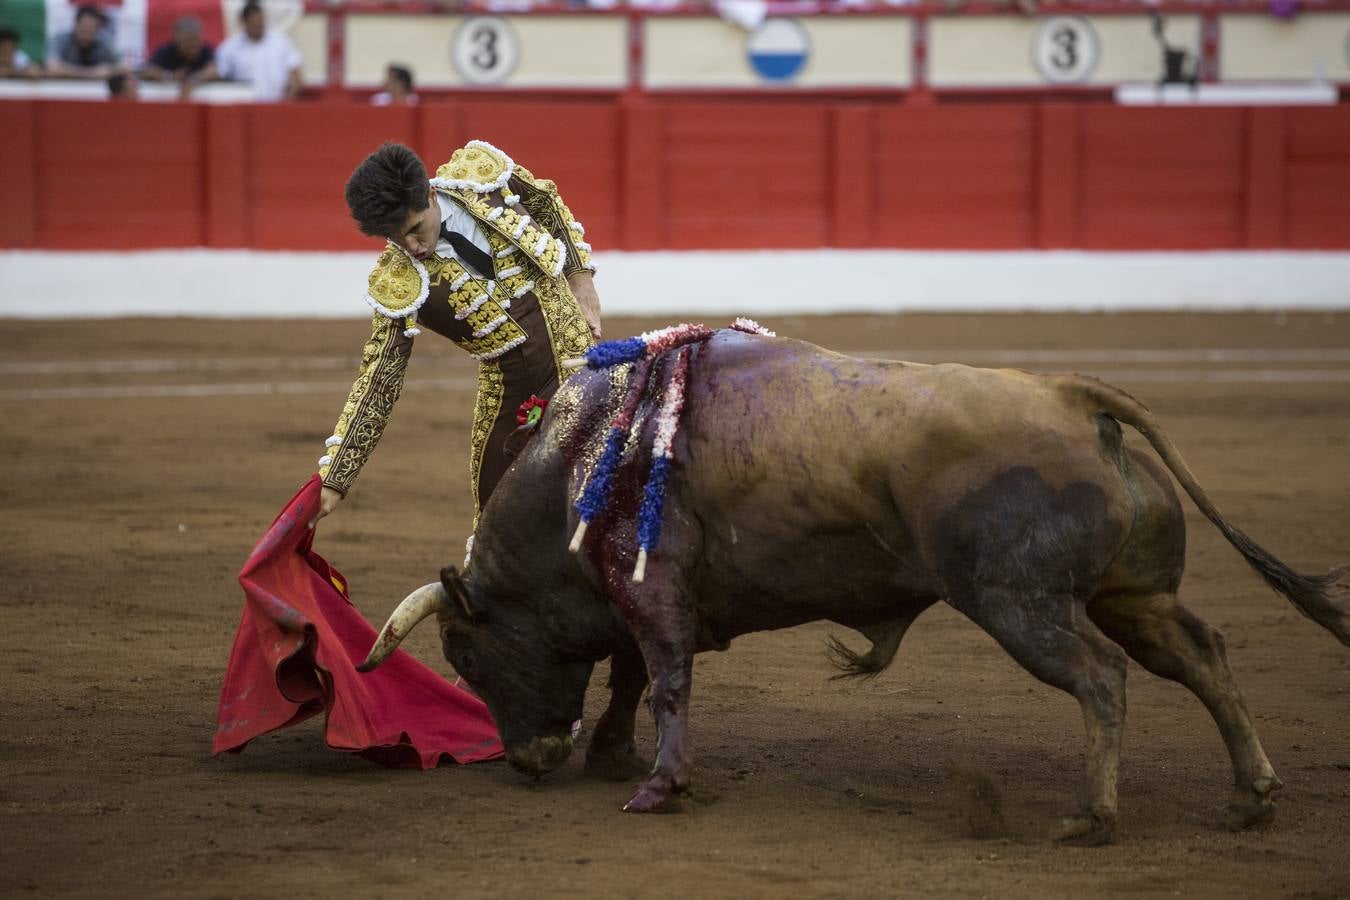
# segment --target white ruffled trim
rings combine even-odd
[[[598,271],[597,265],[593,262],[590,263],[584,268],[593,274]]]
[[[462,310],[456,312],[454,316],[456,320],[463,320],[483,306],[490,298],[489,293],[482,293],[475,298],[467,307]]]
[[[521,217],[519,222],[512,232],[512,237],[518,239],[521,237],[526,227],[532,220],[528,214],[526,214]]]
[[[468,567],[471,559],[474,543],[474,536],[470,535],[466,541],[465,550],[465,555],[463,565],[464,569]]]
[[[504,197],[504,201],[507,206],[514,207],[521,199],[519,195],[515,194],[509,194]]]
[[[329,455],[325,455],[318,459],[318,465],[321,467],[331,465],[332,461],[332,457]]]
[[[776,332],[770,330],[759,324],[756,320],[745,317],[737,317],[732,324],[733,328],[742,332],[755,334],[763,336],[776,337]]]
[[[474,358],[481,362],[493,360],[501,356],[524,343],[528,340],[528,336],[523,334],[495,349],[479,354],[473,354]]]
[[[367,292],[365,296],[365,301],[378,312],[389,318],[404,318],[417,312],[427,299],[429,292],[429,278],[425,266],[418,260],[397,244],[389,241],[389,246],[396,248],[409,260],[420,277],[421,287],[417,298],[408,306],[396,310],[386,307]]]
[[[505,210],[501,207],[492,207],[486,215],[486,219],[490,221],[494,221],[502,216]]]
[[[512,294],[512,299],[518,299],[533,290],[536,284],[531,280],[526,283]]]
[[[326,439],[323,445],[327,448],[339,445],[343,442],[343,436],[336,434],[334,434]]]
[[[584,237],[585,235],[585,229],[580,221],[575,220],[570,223],[570,227]]]
[[[459,290],[472,279],[472,275],[466,269],[450,284],[450,291],[454,292]]]
[[[592,245],[583,241],[579,241],[581,242],[576,242],[575,246],[579,249],[588,252],[588,253],[592,251]]]
[[[509,156],[494,146],[484,141],[477,140],[467,142],[466,147],[484,149],[491,151],[501,156],[505,161],[504,171],[491,183],[482,183],[462,179],[434,178],[430,179],[430,184],[434,187],[442,190],[467,189],[480,194],[488,193],[505,187],[514,173],[515,163]]]
[[[403,334],[406,337],[412,338],[421,334],[421,329],[416,327],[411,327],[404,330]]]
[[[539,239],[531,252],[537,258],[542,258],[547,249],[550,236],[547,234],[541,234]]]
[[[510,256],[516,252],[516,248],[513,246],[509,246],[504,249],[496,253],[495,256],[498,259],[504,259]]]
[[[513,276],[522,272],[523,268],[520,266],[514,266],[498,273],[498,278],[502,279]]]
[[[491,333],[503,324],[510,318],[504,314],[494,318],[480,328],[476,330],[472,333],[472,337],[476,339],[484,337]]]
[[[551,273],[554,278],[560,276],[565,266],[566,258],[566,253],[560,245],[558,251],[557,260]]]

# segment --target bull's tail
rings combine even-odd
[[[1152,413],[1141,403],[1122,390],[1086,376],[1074,376],[1068,381],[1071,389],[1085,393],[1091,404],[1106,414],[1138,431],[1149,443],[1199,509],[1217,528],[1267,584],[1290,601],[1298,611],[1324,627],[1345,645],[1350,646],[1350,590],[1338,581],[1350,570],[1350,565],[1340,566],[1321,576],[1297,573],[1232,524],[1216,508]]]

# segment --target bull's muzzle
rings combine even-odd
[[[573,747],[573,738],[569,735],[534,738],[527,744],[506,748],[506,757],[510,766],[517,771],[527,775],[538,777],[553,771],[562,765],[571,754]]]

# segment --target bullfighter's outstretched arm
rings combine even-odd
[[[373,315],[371,334],[364,347],[360,370],[332,434],[327,440],[324,456],[320,460],[319,473],[325,486],[345,496],[380,439],[401,391],[413,341],[400,321],[377,312]]]

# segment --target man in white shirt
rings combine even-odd
[[[411,69],[405,65],[391,64],[386,69],[385,90],[371,96],[371,104],[377,106],[402,105],[417,105],[419,100],[413,86],[413,77]]]
[[[243,31],[223,41],[216,54],[216,62],[219,73],[225,79],[252,83],[257,100],[265,102],[294,99],[298,96],[301,86],[300,70],[302,58],[294,43],[282,33],[265,31],[263,10],[257,0],[248,0],[239,15]]]

